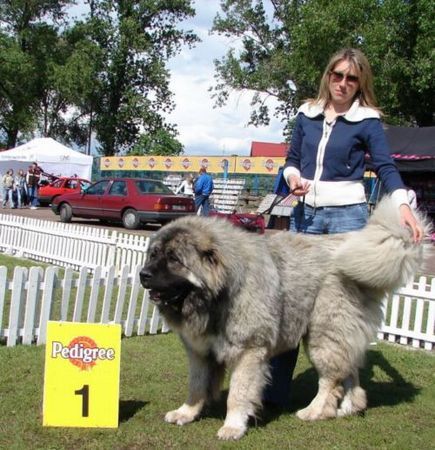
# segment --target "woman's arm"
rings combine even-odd
[[[409,205],[406,190],[398,170],[391,156],[390,148],[380,121],[376,119],[371,119],[368,125],[367,145],[375,171],[383,184],[386,190],[392,197],[399,208],[402,224],[411,228],[413,235],[414,241],[419,242],[423,239],[423,230],[417,221]]]

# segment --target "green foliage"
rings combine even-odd
[[[0,1],[0,23],[1,27],[0,41],[0,130],[6,136],[8,148],[16,145],[20,133],[23,137],[38,129],[43,135],[56,137],[56,130],[54,126],[50,129],[51,125],[55,123],[60,112],[66,112],[66,103],[59,93],[54,92],[52,84],[53,79],[52,70],[58,64],[62,64],[64,55],[59,37],[57,24],[61,23],[64,16],[64,8],[73,2],[65,0],[38,0],[30,2],[21,0]]]
[[[435,120],[433,99],[435,66],[435,47],[434,36],[435,4],[429,0],[418,0],[411,2],[400,0],[337,0],[333,2],[322,0],[275,0],[269,3],[257,0],[221,0],[222,13],[216,16],[213,27],[214,32],[238,39],[241,44],[238,51],[230,49],[227,55],[219,61],[215,61],[216,71],[216,84],[212,90],[218,106],[224,104],[232,90],[253,90],[251,122],[256,125],[267,124],[271,114],[266,103],[269,96],[274,97],[280,102],[274,113],[286,123],[303,101],[317,94],[318,86],[324,68],[331,55],[341,48],[350,46],[361,48],[369,58],[375,77],[375,87],[380,105],[386,114],[389,122],[406,124],[433,125]]]
[[[66,6],[75,2],[64,0],[0,1],[0,135],[6,136],[8,148],[15,146],[19,137],[26,137],[37,131],[44,136],[50,136],[66,143],[86,144],[93,132],[101,145],[101,154],[108,155],[131,150],[142,134],[153,136],[154,141],[161,141],[158,132],[175,137],[176,133],[173,125],[166,124],[163,115],[173,108],[172,94],[169,89],[169,73],[165,63],[185,45],[192,46],[198,39],[193,32],[179,30],[177,25],[194,13],[190,0],[128,0],[123,2],[108,0],[87,0],[91,13],[82,21],[71,24],[65,22]],[[171,152],[181,152],[180,143],[169,141]]]
[[[153,155],[160,156],[176,156],[183,153],[183,146],[176,138],[176,132],[173,130],[167,130],[162,128],[151,134],[143,134],[141,135],[132,149],[128,154],[131,156]]]
[[[183,44],[191,46],[198,40],[195,34],[190,31],[181,31],[176,27],[177,23],[194,14],[190,0],[163,0],[159,1],[149,0],[117,2],[104,0],[97,2],[91,2],[92,9],[89,21],[92,41],[97,43],[101,51],[101,58],[97,76],[100,84],[95,87],[94,94],[93,110],[95,114],[95,128],[102,154],[107,156],[120,152],[128,152],[138,141],[141,135],[156,136],[159,130],[171,130],[171,126],[165,124],[163,114],[173,110],[172,94],[169,89],[169,73],[166,67],[167,60],[178,52]],[[146,148],[138,142],[141,149]]]

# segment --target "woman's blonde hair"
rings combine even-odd
[[[351,48],[345,48],[334,54],[329,61],[323,74],[320,84],[318,96],[315,100],[317,102],[321,102],[325,104],[329,102],[331,98],[329,88],[329,78],[336,65],[342,61],[348,61],[353,67],[358,77],[359,87],[354,99],[358,98],[361,105],[373,108],[380,112],[381,112],[377,105],[373,87],[373,77],[370,65],[367,58],[360,50]]]

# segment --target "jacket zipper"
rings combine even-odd
[[[316,207],[317,183],[320,179],[323,171],[323,163],[325,154],[326,146],[329,140],[331,133],[336,121],[336,118],[330,123],[326,122],[326,117],[323,122],[323,126],[322,137],[319,143],[317,152],[316,161],[316,169],[314,177],[313,185],[314,199],[314,207]]]

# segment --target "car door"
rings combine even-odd
[[[121,213],[127,205],[128,197],[128,186],[126,180],[114,180],[109,188],[107,193],[104,197],[104,214],[106,218],[120,219],[122,215]]]
[[[110,182],[109,180],[102,180],[92,185],[80,195],[74,196],[74,200],[71,205],[73,209],[73,214],[81,217],[96,218],[105,218],[104,214],[102,200]]]

